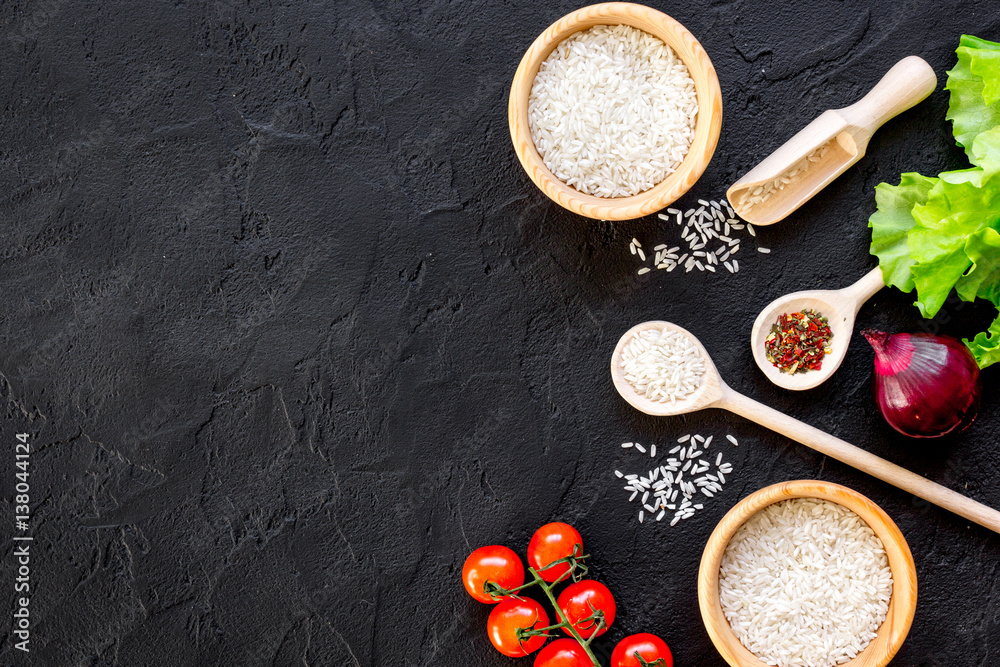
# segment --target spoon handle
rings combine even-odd
[[[831,435],[726,387],[723,396],[716,406],[730,411],[873,476],[1000,534],[1000,512]]]
[[[856,315],[864,303],[885,286],[884,283],[881,268],[876,267],[862,278],[852,285],[844,289],[842,293],[848,300],[853,302],[854,306],[854,314]]]

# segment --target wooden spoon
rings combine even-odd
[[[840,366],[846,354],[852,335],[856,316],[862,305],[884,286],[880,268],[875,268],[855,284],[840,290],[811,290],[792,293],[778,298],[765,307],[754,322],[750,337],[753,357],[759,367],[774,384],[789,390],[804,390],[814,388],[830,377]],[[784,313],[800,312],[805,309],[811,309],[827,317],[833,336],[830,342],[832,351],[824,357],[820,369],[794,374],[782,372],[766,358],[765,341],[778,317]]]
[[[871,136],[885,122],[923,100],[937,87],[936,75],[928,63],[917,56],[909,56],[894,65],[865,97],[856,103],[843,109],[826,111],[727,189],[727,197],[736,212],[744,219],[756,225],[770,225],[785,218],[864,156]],[[766,193],[771,185],[777,186],[766,200],[752,205],[747,202],[755,195]]]
[[[616,346],[611,361],[611,373],[616,390],[630,405],[647,414],[658,416],[673,416],[708,408],[719,408],[735,413],[833,458],[994,531],[1000,534],[1000,512],[951,490],[754,400],[735,391],[725,384],[706,350],[696,338],[686,330],[672,323],[661,321],[651,321],[637,325],[625,333]],[[689,396],[672,404],[656,401],[639,394],[625,378],[621,363],[622,350],[638,332],[654,328],[663,331],[676,331],[688,337],[701,355],[706,369],[699,387]]]

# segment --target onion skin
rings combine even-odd
[[[913,438],[932,438],[962,431],[973,422],[980,406],[981,388],[979,368],[971,352],[961,341],[952,337],[924,333],[908,334],[890,334],[873,330],[863,330],[863,334],[875,351],[875,369],[874,386],[876,402],[885,420],[898,432]]]

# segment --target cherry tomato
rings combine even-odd
[[[466,559],[463,568],[462,577],[465,588],[472,597],[481,602],[493,604],[507,597],[494,599],[483,589],[487,581],[506,589],[516,588],[524,583],[525,573],[521,560],[514,551],[504,546],[492,545],[478,548]]]
[[[609,589],[602,583],[592,580],[582,580],[568,586],[558,597],[557,603],[567,619],[584,639],[588,639],[592,636],[604,634],[614,621],[616,610],[616,603]],[[603,611],[606,626],[596,632],[597,620],[583,620],[591,616],[597,610]],[[570,634],[568,628],[563,628],[564,633]]]
[[[643,667],[647,665],[654,667],[673,667],[673,660],[671,652],[666,643],[658,637],[649,633],[641,633],[626,637],[617,644],[612,654],[611,667]],[[636,651],[642,658],[641,662],[635,655]]]
[[[554,641],[544,647],[537,655],[534,662],[534,667],[592,667],[593,663],[581,645],[574,639],[561,638]]]
[[[545,636],[533,636],[519,642],[516,632],[519,628],[544,627],[550,625],[548,617],[543,607],[537,602],[531,599],[517,599],[509,598],[499,603],[491,612],[488,621],[488,635],[495,648],[505,655],[513,657],[523,657],[540,648],[546,641]]]
[[[541,569],[554,561],[574,554],[574,546],[579,544],[578,555],[582,555],[583,551],[582,537],[578,531],[568,524],[560,522],[554,522],[542,526],[534,534],[530,540],[527,553],[529,565],[535,568],[545,582],[553,582],[570,569],[568,564],[564,563],[548,569]]]

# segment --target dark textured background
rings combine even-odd
[[[962,31],[1000,40],[1000,14],[995,1],[649,2],[680,20],[701,40],[719,72],[725,107],[722,139],[707,173],[680,205],[713,197],[822,110],[854,102],[901,56],[920,54],[939,72],[938,92],[876,133],[867,157],[785,222],[758,234],[772,255],[743,251],[739,275],[636,273],[627,242],[634,235],[648,247],[677,235],[654,218],[616,225],[577,218],[544,199],[519,168],[506,131],[506,94],[517,62],[536,34],[579,4],[562,1],[101,2],[40,0],[0,5],[0,221],[0,378],[5,453],[19,429],[33,432],[33,639],[30,657],[12,650],[7,613],[0,652],[2,665],[514,665],[491,648],[483,631],[489,608],[470,600],[458,583],[462,561],[474,546],[500,542],[523,552],[534,528],[550,520],[569,520],[583,532],[595,574],[618,595],[618,620],[598,645],[607,650],[624,634],[652,630],[669,641],[680,667],[721,665],[698,617],[695,576],[703,543],[729,506],[763,485],[794,478],[821,478],[847,484],[876,500],[900,525],[916,556],[921,594],[913,629],[894,665],[996,665],[1000,659],[1000,538],[729,414],[713,411],[668,420],[641,416],[613,393],[608,354],[628,326],[655,317],[677,322],[698,335],[734,388],[999,508],[998,372],[987,371],[981,417],[963,436],[921,445],[896,437],[877,415],[870,391],[872,351],[857,337],[841,370],[822,388],[796,395],[772,388],[753,363],[745,340],[758,309],[779,294],[807,287],[845,287],[875,265],[867,251],[874,185],[912,170],[929,174],[966,165],[945,121],[944,76]],[[740,437],[731,484],[696,517],[678,526],[640,524],[611,470],[646,464],[618,447],[623,440],[665,443],[689,430]],[[886,289],[861,310],[859,325],[909,331],[922,327],[910,296]],[[949,302],[931,328],[971,336],[993,318],[990,309]],[[0,526],[10,535],[12,455],[4,453]],[[0,580],[9,600],[14,563],[6,538]]]

